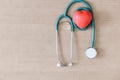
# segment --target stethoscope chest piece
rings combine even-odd
[[[86,56],[90,59],[92,59],[96,57],[97,56],[97,52],[95,48],[88,48],[85,53]]]

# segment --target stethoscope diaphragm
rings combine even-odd
[[[95,48],[88,48],[85,53],[86,56],[90,59],[92,59],[96,57],[97,56],[97,52]]]

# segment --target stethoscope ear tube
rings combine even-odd
[[[57,60],[58,64],[57,62],[57,67],[71,67],[72,66],[73,54],[73,40],[74,34],[72,29],[73,29],[70,23],[71,22],[71,19],[68,18],[68,19],[70,22],[67,22],[70,24],[71,28],[71,40],[70,38],[71,41],[70,46],[71,44],[70,50],[71,48],[69,60],[68,64],[64,64],[62,59],[60,55],[60,49],[59,42],[60,42],[59,39],[60,41],[59,36],[59,25],[55,25],[57,26],[56,29],[56,50]],[[59,23],[62,18],[64,18],[64,16],[63,16],[59,17],[59,18],[57,22],[59,22],[56,24],[61,24]]]

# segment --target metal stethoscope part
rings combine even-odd
[[[92,36],[91,43],[90,47],[86,50],[85,55],[89,58],[91,59],[96,57],[97,56],[97,52],[95,48],[94,49],[95,37],[95,30],[94,17],[92,9],[90,5],[90,4],[83,0],[72,0],[72,2],[70,2],[66,9],[65,13],[64,13],[60,16],[59,17],[56,24],[56,48],[57,62],[58,60],[57,66],[60,67],[71,67],[73,64],[72,59],[73,61],[73,41],[74,33],[74,29],[80,30],[81,31],[88,30],[89,27],[92,27]],[[64,18],[68,19],[69,23],[71,27],[71,50],[68,64],[63,64],[62,57],[61,59],[59,48],[59,26],[61,19],[63,19]],[[85,28],[84,29],[80,28],[74,23],[72,19],[68,14],[68,12],[71,6],[75,3],[78,3],[76,2],[80,2],[87,6],[88,7],[81,7],[76,10],[85,10],[89,11],[92,15],[92,20],[89,25]]]
[[[70,55],[69,62],[67,65],[63,64],[63,62],[60,57],[59,50],[59,46],[58,48],[59,44],[59,33],[60,32],[56,31],[56,50],[57,58],[58,64],[57,62],[57,67],[61,67],[68,66],[68,67],[72,66],[73,53],[73,39],[74,35],[72,31],[71,33],[71,51]]]

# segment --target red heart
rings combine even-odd
[[[92,14],[87,10],[78,10],[74,12],[73,16],[73,20],[76,25],[80,28],[83,29],[87,27],[90,23],[92,20]]]

